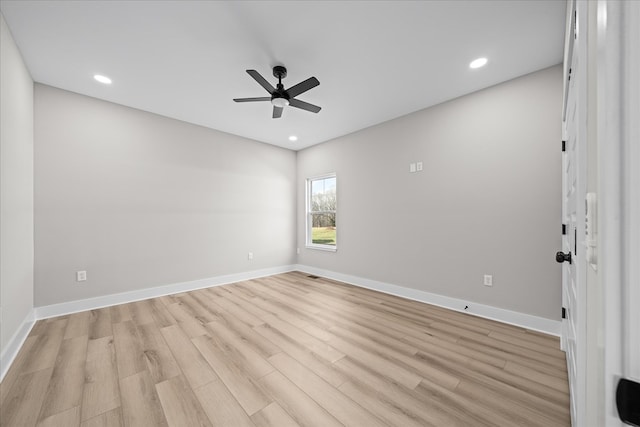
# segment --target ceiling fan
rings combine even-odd
[[[273,113],[272,118],[281,118],[284,106],[290,106],[316,113],[320,111],[321,107],[296,99],[295,97],[319,85],[319,81],[313,76],[304,81],[286,90],[282,84],[281,80],[287,76],[287,69],[283,66],[275,66],[273,69],[273,75],[279,80],[276,89],[255,70],[246,70],[246,72],[258,82],[272,96],[268,97],[238,98],[234,99],[235,102],[245,102],[270,101],[273,106]]]

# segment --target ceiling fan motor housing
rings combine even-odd
[[[273,69],[273,74],[275,78],[281,79],[285,78],[287,75],[287,71],[285,67],[283,66],[274,66]]]

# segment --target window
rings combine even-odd
[[[306,202],[307,220],[307,247],[336,251],[336,174],[331,174],[320,177],[307,180],[307,198]]]

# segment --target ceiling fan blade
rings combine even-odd
[[[314,77],[310,77],[310,78],[286,90],[286,91],[291,99],[319,85],[321,83]]]
[[[272,118],[280,118],[282,114],[284,108],[275,106],[273,108],[273,113]]]
[[[290,99],[289,101],[289,105],[294,107],[315,113],[318,113],[321,109],[321,107],[312,104],[296,99]]]
[[[247,102],[266,101],[270,101],[271,99],[271,97],[255,97],[253,98],[240,98],[232,99],[236,102]]]
[[[275,88],[255,70],[246,70],[247,73],[252,77],[264,88],[271,94],[275,93]]]

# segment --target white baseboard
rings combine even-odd
[[[489,319],[556,336],[560,336],[561,330],[561,322],[536,316],[472,302],[423,291],[359,277],[303,265],[296,265],[296,270],[362,287],[401,297],[438,306],[457,311],[462,312]],[[468,310],[463,308],[468,305]]]
[[[295,265],[284,265],[286,266],[275,267],[203,279],[155,287],[79,300],[44,306],[35,308],[35,319],[37,320],[120,304],[153,298],[172,294],[221,285],[283,273],[295,270]]]
[[[5,376],[35,323],[35,316],[34,309],[31,309],[18,329],[9,341],[7,345],[0,355],[0,383],[4,378]]]

